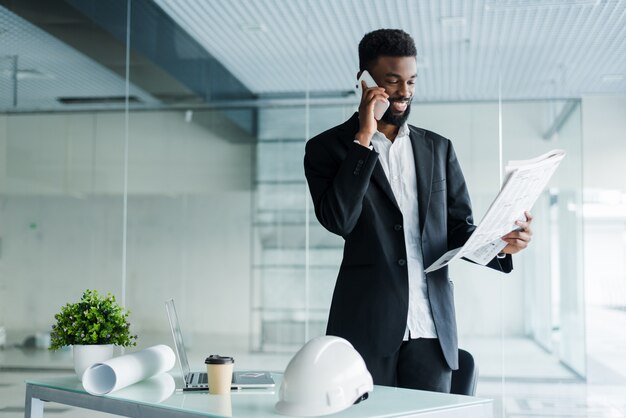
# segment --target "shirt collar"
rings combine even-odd
[[[409,136],[409,131],[408,124],[405,122],[400,128],[399,130],[396,138],[400,137]]]
[[[399,129],[396,137],[394,141],[400,139],[404,137],[408,137],[410,132],[408,126],[406,122],[402,125],[401,125]],[[376,142],[385,144],[386,145],[391,145],[391,143],[383,133],[379,131],[376,131],[375,135],[373,136],[372,140],[376,139]]]

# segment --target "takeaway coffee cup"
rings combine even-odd
[[[217,355],[211,355],[204,360],[207,367],[209,393],[214,394],[223,394],[230,393],[233,372],[234,358]]]

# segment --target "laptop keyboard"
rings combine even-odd
[[[201,384],[207,384],[208,382],[208,374],[206,373],[200,373],[198,383]]]

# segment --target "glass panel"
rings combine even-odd
[[[477,386],[477,396],[499,399],[504,391],[501,383],[504,372],[502,352],[515,346],[517,337],[521,331],[521,318],[507,313],[512,306],[519,306],[515,300],[519,290],[519,282],[511,277],[514,273],[504,274],[488,268],[464,261],[458,260],[449,265],[449,275],[454,284],[454,288],[459,346],[471,354],[479,370],[480,381]],[[481,220],[500,187],[498,155],[499,107],[496,101],[479,103],[458,103],[416,104],[409,123],[435,132],[451,140],[466,181],[472,204],[474,223],[478,224]],[[494,416],[498,416],[499,406],[494,408]]]
[[[556,101],[507,103],[503,106],[504,148],[504,160],[530,158],[556,148],[564,149],[567,155],[533,210],[533,243],[523,255],[519,257],[515,273],[521,286],[519,294],[523,303],[516,314],[523,318],[524,327],[520,337],[528,339],[537,345],[530,362],[526,362],[525,369],[533,378],[574,380],[585,377],[586,373],[582,254],[582,219],[580,215],[582,182],[582,173],[581,149],[582,145],[580,107],[578,101]],[[519,360],[507,355],[507,363],[514,365]],[[509,367],[507,371],[507,378],[516,378]],[[546,367],[551,361],[555,367]],[[567,119],[562,119],[563,114],[567,114]]]
[[[1,286],[0,291],[0,346],[16,348],[2,351],[2,366],[19,367],[69,368],[71,364],[70,346],[56,353],[48,353],[50,328],[61,305],[79,300],[84,289],[97,289],[102,293],[110,292],[119,299],[122,293],[122,217],[124,116],[125,80],[109,63],[124,63],[124,48],[100,42],[106,38],[100,30],[89,23],[89,19],[69,4],[38,8],[30,2],[3,2],[0,11],[0,189]],[[144,92],[131,86],[130,92],[139,100],[146,98]],[[108,61],[100,60],[105,55]]]
[[[184,6],[158,1],[154,3],[133,3],[132,48],[130,79],[139,82],[147,76],[153,77],[149,92],[161,100],[159,109],[130,113],[128,200],[128,305],[133,307],[133,320],[143,337],[140,346],[171,342],[163,301],[173,297],[176,301],[192,369],[198,369],[207,355],[216,353],[234,355],[239,368],[268,368],[282,370],[294,349],[305,343],[309,325],[309,310],[316,308],[307,302],[308,295],[320,291],[303,281],[306,253],[304,247],[305,191],[301,158],[305,136],[305,110],[301,95],[299,107],[265,108],[252,97],[259,98],[227,64],[232,58],[233,50],[217,58],[221,48],[213,42],[221,36],[209,26],[194,26],[195,12],[214,19],[222,13],[207,2],[193,1]],[[154,46],[154,32],[177,42]],[[297,63],[301,58],[293,51],[280,59]],[[249,356],[256,351],[271,354],[267,357]],[[325,321],[324,315],[318,315],[317,323]],[[299,11],[294,9],[293,19],[298,19]]]
[[[253,319],[257,316],[261,325],[258,343],[253,347],[261,351],[294,351],[311,338],[325,333],[326,322],[337,270],[341,256],[341,239],[325,231],[316,221],[304,177],[303,166],[304,145],[306,137],[328,128],[327,124],[341,117],[346,110],[340,107],[309,109],[303,104],[298,106],[260,109],[259,114],[259,142],[257,148],[257,188],[255,196],[255,231],[259,237],[260,247],[255,259],[255,288],[265,296],[255,300]]]
[[[114,293],[131,311],[132,330],[140,335],[139,348],[158,343],[172,344],[163,301],[176,299],[191,362],[198,369],[207,353],[232,354],[240,368],[283,369],[294,351],[310,338],[324,333],[344,240],[322,228],[316,219],[303,174],[304,145],[309,138],[348,119],[359,101],[353,93],[359,39],[377,27],[400,27],[413,34],[418,46],[418,78],[410,123],[452,139],[472,198],[475,222],[479,222],[500,186],[501,162],[533,157],[555,147],[567,150],[567,157],[534,207],[532,246],[514,258],[515,271],[506,276],[466,262],[452,263],[460,346],[472,352],[481,372],[477,395],[496,399],[495,417],[561,413],[551,406],[573,393],[593,405],[625,387],[624,341],[619,331],[626,325],[626,183],[619,170],[623,163],[626,101],[620,40],[623,3],[594,1],[362,2],[335,0],[308,2],[246,1],[38,1],[1,3],[0,16],[0,345],[17,349],[0,351],[0,365],[23,367],[56,366],[68,368],[72,361],[67,350],[52,356],[42,349],[32,358],[26,347],[44,347],[54,312],[88,287]],[[612,413],[624,406],[620,397]],[[579,98],[584,94],[608,95]]]
[[[189,353],[206,356],[206,350],[220,350],[220,341],[234,341],[238,349],[247,346],[249,317],[251,256],[251,192],[254,145],[243,132],[237,138],[220,124],[206,124],[202,121],[225,117],[220,111],[193,110],[193,116],[186,119],[186,111],[152,111],[130,114],[128,201],[128,306],[133,308],[133,321],[142,337],[141,346],[171,342],[164,303],[169,298],[175,298],[186,343],[190,348],[201,347],[201,352]]]
[[[626,340],[622,331],[626,324],[626,179],[621,174],[626,148],[623,140],[626,126],[623,116],[626,111],[626,97],[622,96],[586,97],[582,99],[583,177],[582,216],[584,220],[583,233],[584,292],[586,315],[587,380],[592,392],[608,403],[616,396],[620,399],[626,388],[626,365],[623,354],[626,349]]]

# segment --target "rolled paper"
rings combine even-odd
[[[159,403],[169,398],[175,391],[176,384],[174,378],[168,373],[161,373],[157,375],[146,379],[116,391],[112,396],[134,401],[134,402],[153,403]]]
[[[84,373],[82,379],[82,383],[85,390],[92,395],[104,395],[128,386],[161,373],[168,371],[174,366],[176,359],[174,352],[169,346],[163,345],[156,345],[137,352],[117,357],[101,363],[97,363],[89,367]]]

